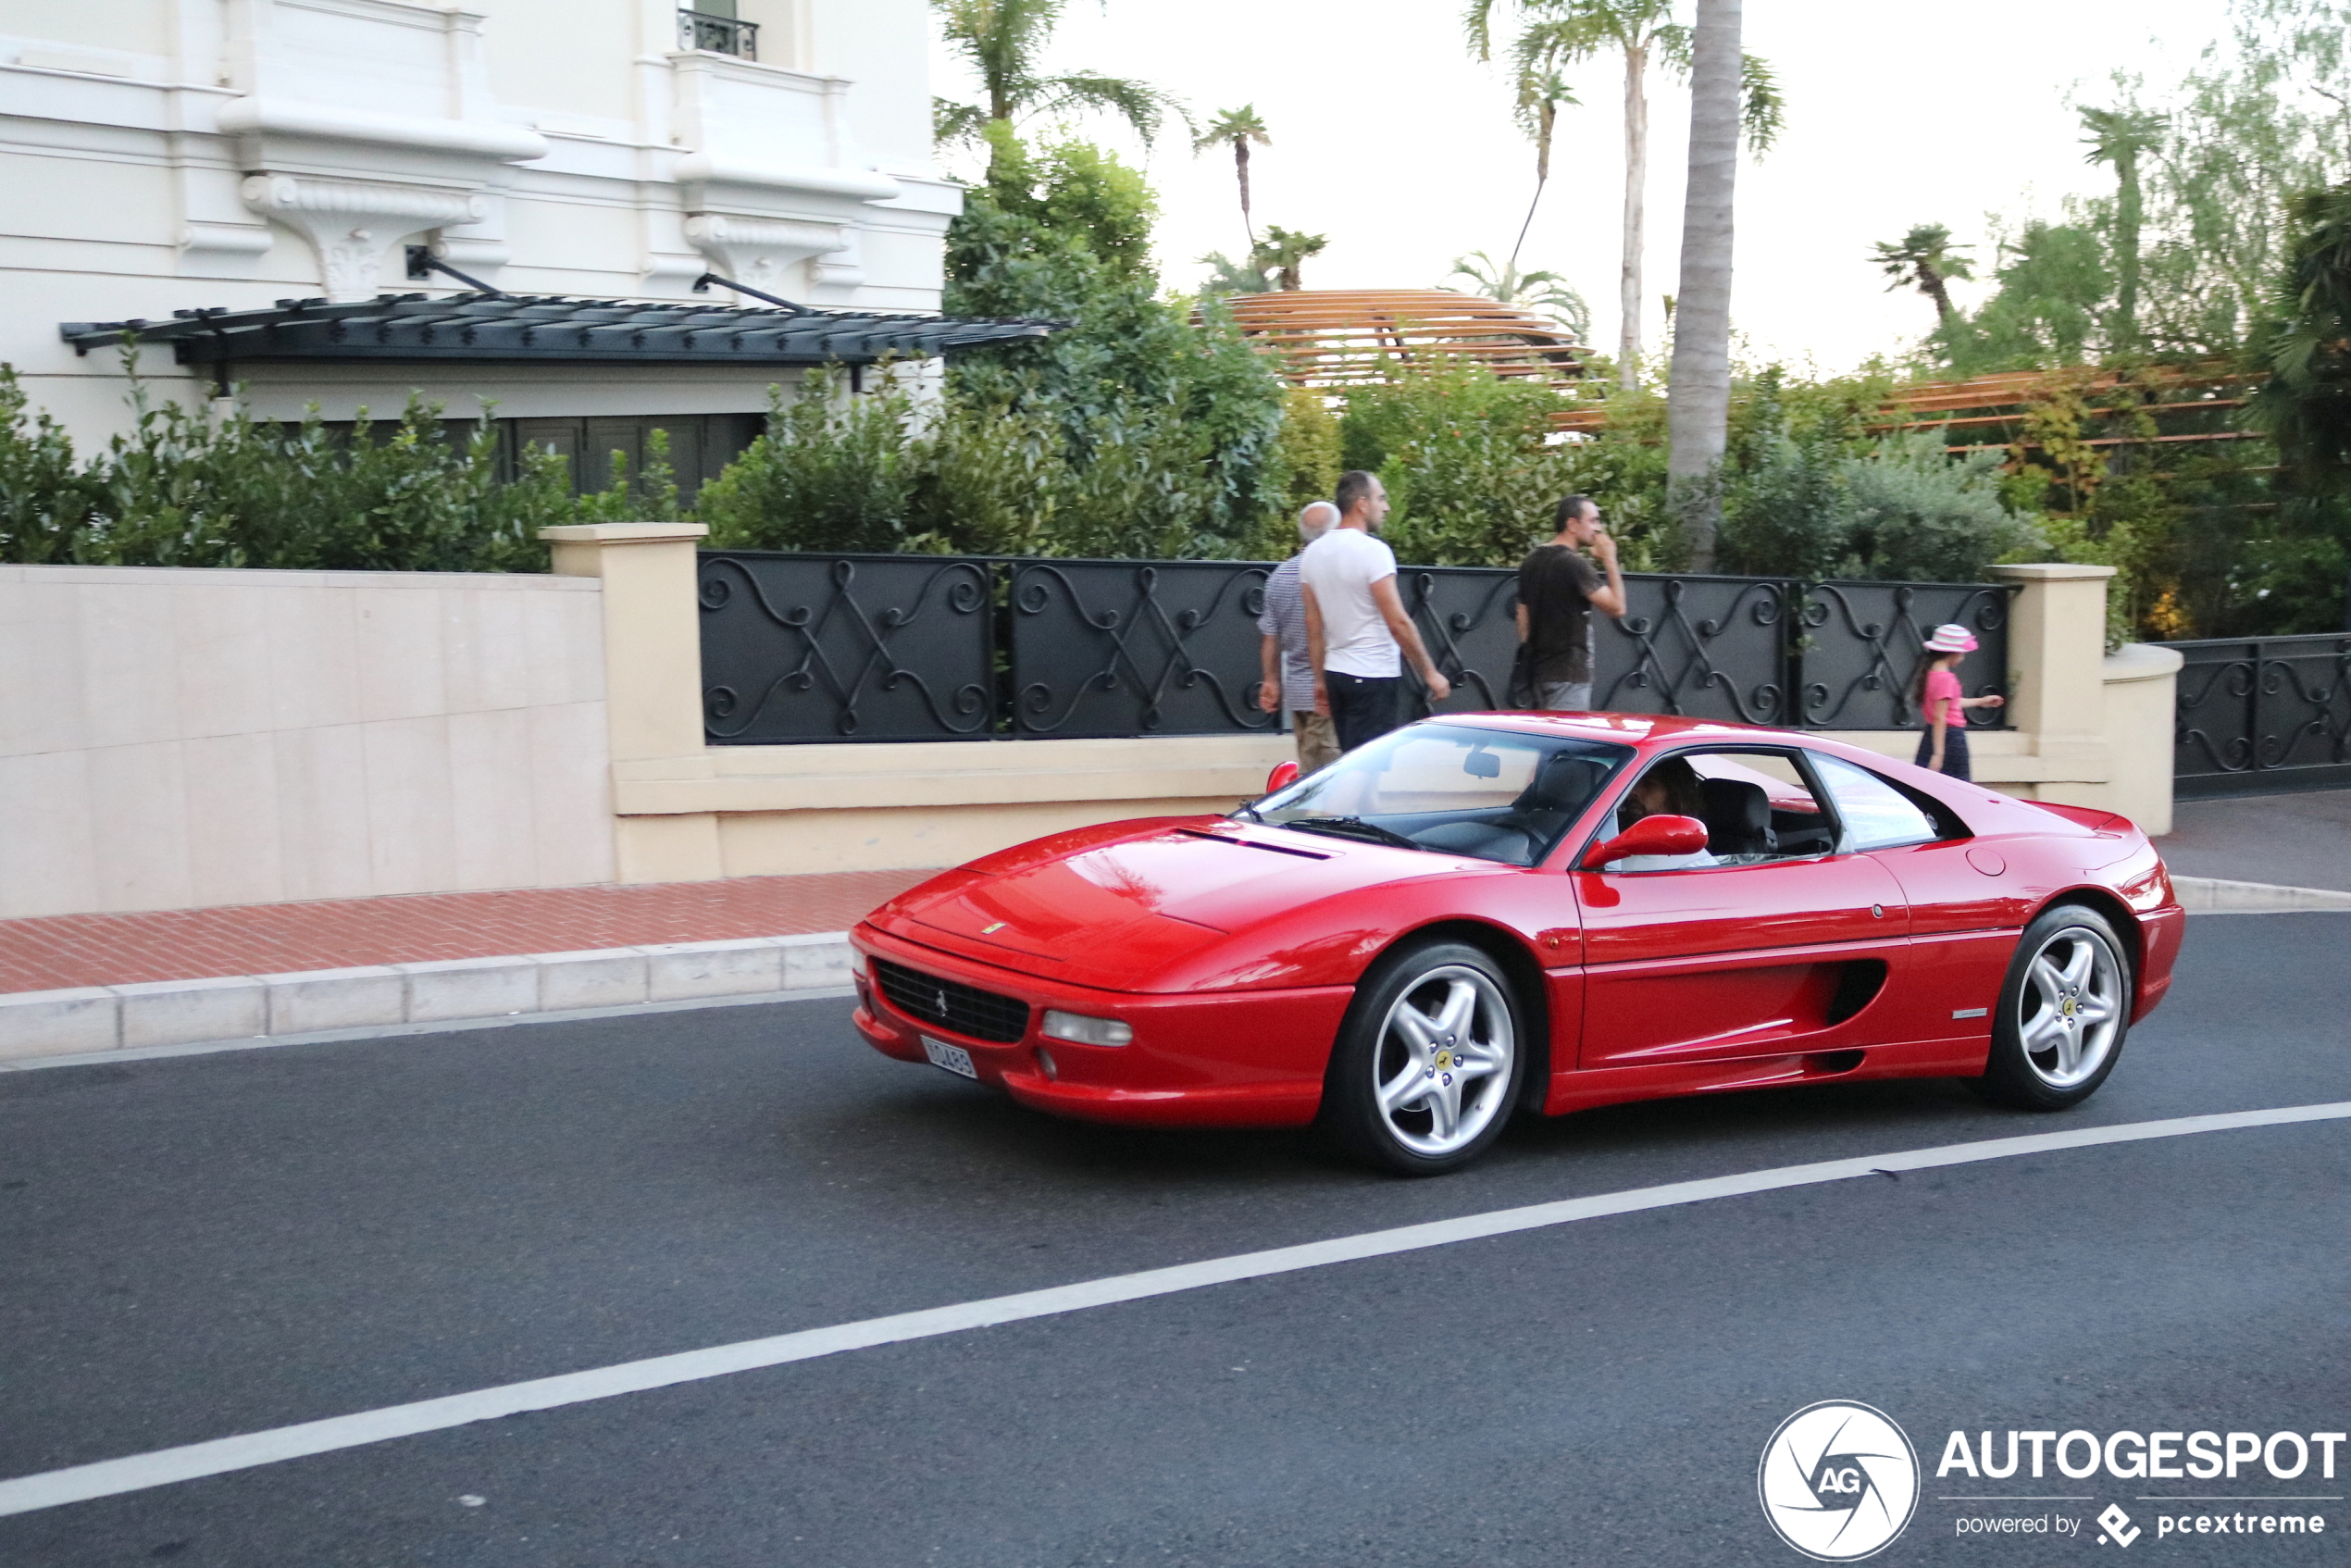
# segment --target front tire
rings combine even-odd
[[[2133,994],[2132,974],[2126,948],[2108,917],[2081,904],[2060,904],[2045,911],[2025,928],[2002,987],[1985,1073],[1972,1084],[1983,1099],[2016,1108],[2043,1111],[2065,1110],[2086,1100],[2113,1070],[2127,1034]]]
[[[1523,1009],[1511,982],[1489,954],[1464,943],[1438,941],[1401,949],[1378,963],[1359,986],[1327,1067],[1322,1120],[1337,1142],[1362,1160],[1399,1175],[1434,1176],[1462,1167],[1480,1156],[1501,1134],[1517,1098],[1524,1057]]]

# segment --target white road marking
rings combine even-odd
[[[471,1424],[846,1352],[1339,1263],[1621,1214],[1907,1170],[1922,1170],[2055,1151],[2207,1133],[2351,1118],[2351,1101],[2093,1127],[1790,1166],[1508,1209],[1178,1265],[682,1352],[262,1431],[0,1481],[0,1516],[37,1511]]]

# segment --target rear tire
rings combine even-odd
[[[1321,1122],[1337,1142],[1358,1159],[1397,1174],[1420,1176],[1446,1174],[1475,1161],[1502,1133],[1518,1096],[1525,1058],[1524,1008],[1508,977],[1487,953],[1463,942],[1429,941],[1399,949],[1381,960],[1359,985],[1327,1068]]]
[[[1970,1084],[1984,1100],[2018,1109],[2049,1111],[2067,1109],[2089,1098],[2113,1070],[2127,1035],[2134,989],[2128,949],[2107,916],[2080,904],[2059,904],[2045,911],[2025,927],[1999,995],[1986,1071]]]

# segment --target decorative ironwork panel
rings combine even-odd
[[[1101,561],[706,551],[701,564],[706,735],[715,743],[1213,734],[1274,730],[1280,720],[1259,708],[1259,616],[1271,566],[1264,563]],[[1971,692],[2001,691],[2006,672],[2008,589],[1984,585],[1798,582],[1774,579],[1638,575],[1627,577],[1628,615],[1594,619],[1596,707],[1811,728],[1909,728],[1919,723],[1915,694],[1925,634],[1945,620],[1970,625],[1982,645],[1960,667]],[[2204,746],[2213,773],[2344,764],[2345,721],[2329,705],[2345,697],[2341,639],[2300,639],[2335,653],[2301,652],[2266,675],[2213,676],[2243,703],[2258,686],[2270,706],[2245,719],[2243,740],[2208,740],[2209,725],[2182,720],[2182,755]],[[1504,709],[1516,651],[1514,570],[1405,566],[1398,585],[1425,644],[1455,690],[1437,712]],[[1416,673],[1406,666],[1412,712],[1431,712]],[[2275,763],[2254,764],[2255,734],[2272,736]],[[2325,680],[2309,661],[2336,660]]]
[[[1635,574],[1626,576],[1627,614],[1620,620],[1596,616],[1595,707],[1603,711],[1664,714],[1766,724],[1788,723],[1790,681],[1786,655],[1786,623],[1795,585],[1771,579]]]
[[[1404,566],[1399,570],[1399,592],[1431,657],[1454,689],[1445,703],[1431,705],[1417,669],[1404,660],[1408,712],[1415,716],[1496,710],[1510,707],[1507,691],[1515,649],[1516,572],[1511,569]]]
[[[699,565],[705,733],[713,744],[989,738],[997,727],[994,623],[998,566],[989,560],[918,555],[841,556],[756,552],[706,552]]]
[[[2175,788],[2182,794],[2247,792],[2351,784],[2351,634],[2173,642],[2184,660],[2176,683]]]
[[[1012,680],[1012,731],[1017,736],[1066,738],[1225,733],[1274,730],[1279,721],[1256,704],[1261,679],[1259,616],[1272,566],[1264,563],[1025,560],[1012,565],[1009,620]]]
[[[1975,633],[1979,649],[1964,656],[1957,671],[1966,695],[2006,694],[2009,669],[2007,631],[2011,589],[1996,585],[1861,582],[1830,582],[1809,585],[1804,591],[1799,650],[1800,700],[1795,720],[1807,728],[1850,729],[1904,729],[1920,726],[1920,672],[1931,657],[1922,645],[1936,625],[1957,623]],[[1967,709],[1970,728],[2005,728],[2005,709]]]

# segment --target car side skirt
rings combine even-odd
[[[1558,1115],[1608,1105],[1657,1099],[1820,1083],[1835,1079],[1977,1076],[1985,1069],[1988,1039],[1973,1035],[1954,1039],[1694,1063],[1585,1069],[1554,1076],[1543,1108],[1546,1115]]]

